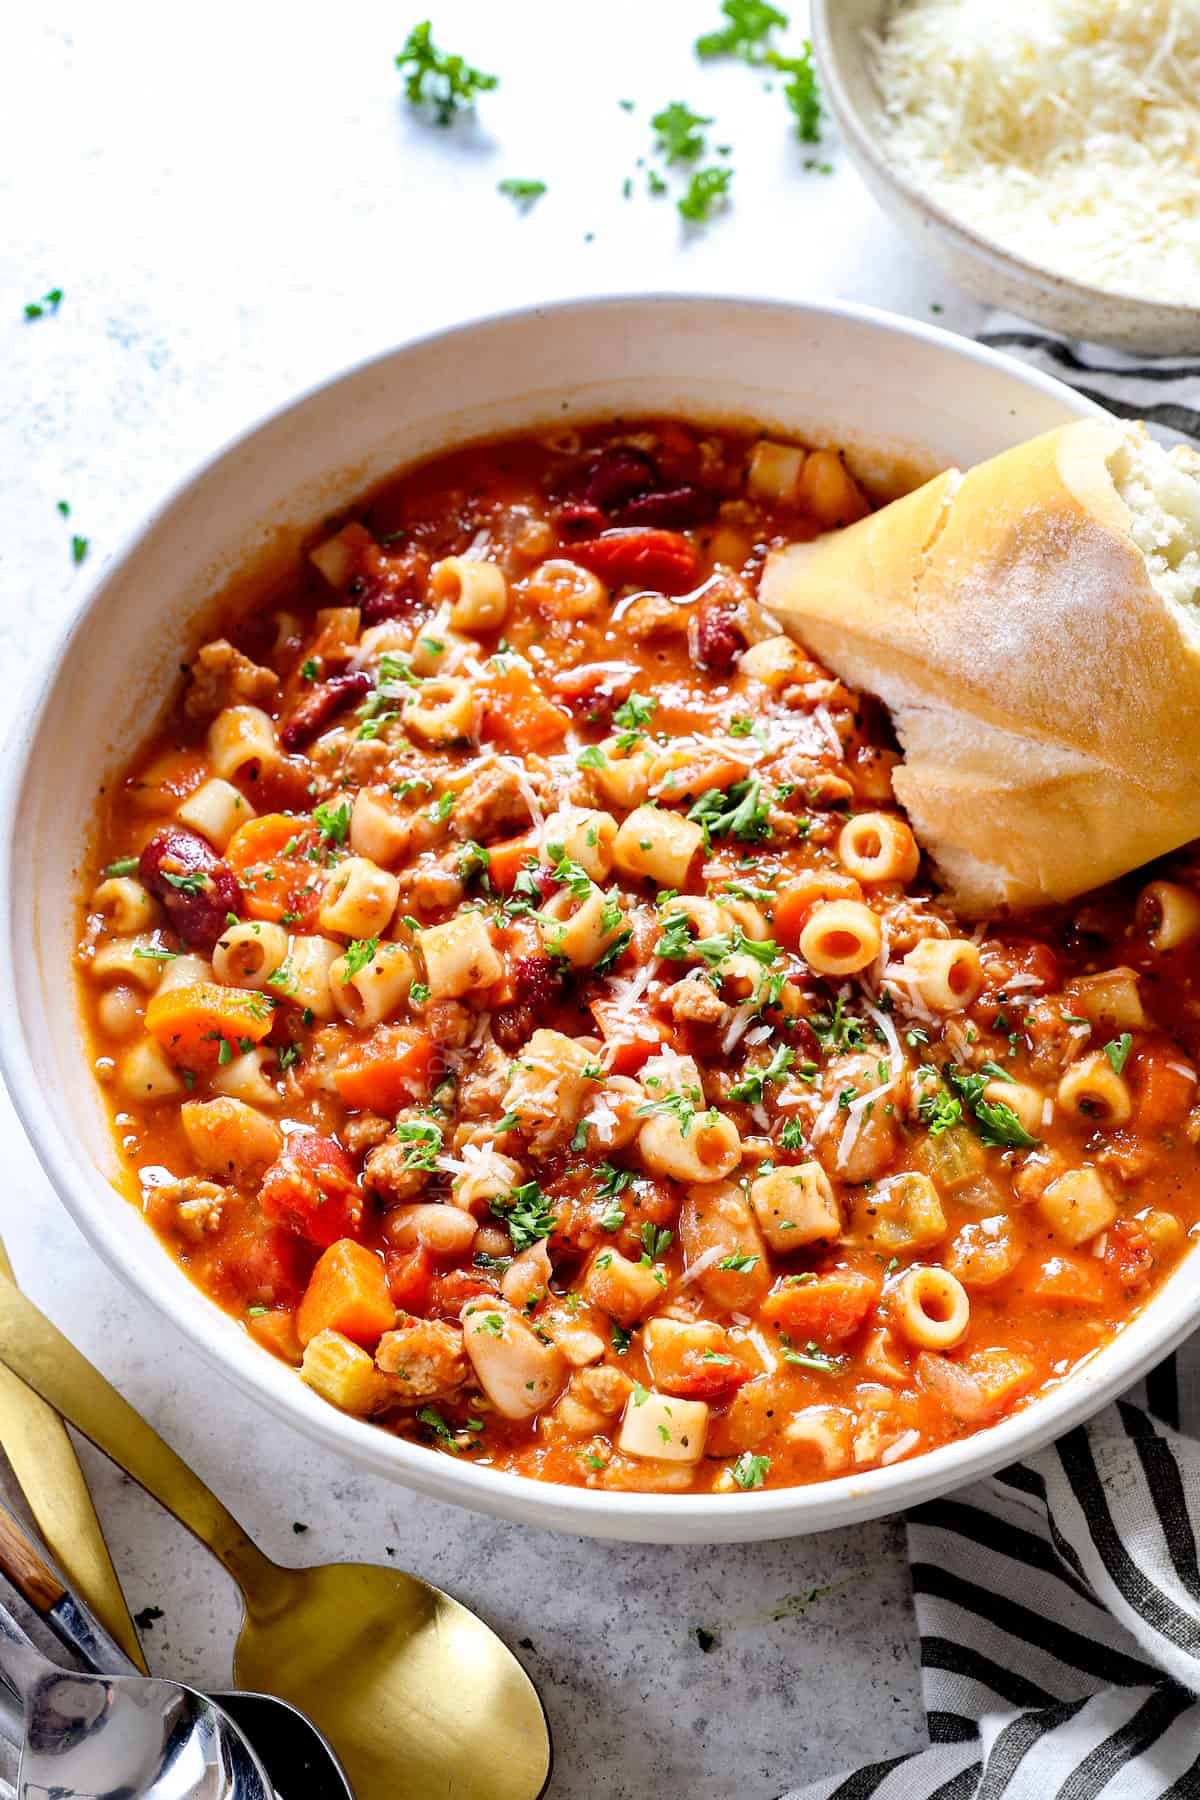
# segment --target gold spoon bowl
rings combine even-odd
[[[10,1281],[0,1275],[0,1360],[152,1495],[218,1557],[241,1590],[246,1609],[233,1660],[238,1685],[279,1695],[310,1716],[334,1745],[361,1800],[537,1800],[549,1781],[552,1744],[537,1691],[511,1651],[478,1617],[437,1587],[403,1571],[352,1563],[288,1569],[269,1560],[212,1492],[98,1372]]]

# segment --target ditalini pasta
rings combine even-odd
[[[684,1494],[814,1482],[917,1454],[1023,1407],[1124,1325],[1180,1256],[1197,1218],[1194,995],[1200,920],[1194,862],[1181,854],[1137,892],[1104,892],[1030,925],[963,926],[931,887],[890,785],[898,755],[881,708],[852,694],[758,607],[758,577],[767,552],[863,516],[871,503],[840,456],[794,443],[657,421],[468,448],[398,478],[324,529],[266,609],[196,650],[172,721],[105,797],[97,857],[81,897],[80,970],[89,1030],[134,1190],[151,1225],[198,1284],[327,1401],[442,1452],[543,1480]]]

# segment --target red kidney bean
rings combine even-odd
[[[513,983],[517,1002],[535,1008],[543,1008],[552,1004],[560,997],[563,984],[563,974],[548,957],[524,957],[517,960],[513,969]]]
[[[675,529],[683,529],[707,522],[715,515],[719,497],[710,490],[691,484],[684,484],[670,489],[660,489],[635,495],[613,510],[613,518],[621,524],[657,526]]]
[[[569,543],[592,536],[602,531],[606,523],[605,515],[596,507],[584,502],[568,502],[557,509],[552,517],[560,538]]]
[[[201,836],[180,826],[166,826],[145,845],[139,860],[139,876],[144,886],[161,902],[173,930],[187,943],[210,952],[226,926],[229,913],[241,914],[241,892],[234,874]]]
[[[373,687],[372,678],[365,670],[337,675],[315,686],[280,726],[279,735],[281,746],[289,752],[301,749],[313,740],[333,717],[354,699],[363,698]]]
[[[502,1049],[514,1055],[529,1039],[537,1027],[536,1017],[531,1006],[520,1004],[511,1004],[500,1008],[493,1014],[491,1024],[493,1036]]]
[[[701,667],[721,676],[731,673],[737,658],[744,647],[744,638],[734,612],[721,601],[702,601],[689,623],[689,647],[693,660]]]
[[[630,446],[614,446],[600,452],[587,467],[581,490],[582,500],[608,513],[635,495],[652,488],[661,481],[658,470],[651,456]]]
[[[367,627],[402,617],[425,598],[430,558],[423,552],[414,550],[382,574],[365,574],[355,577],[347,587],[347,599],[360,607],[363,627]]]
[[[632,668],[621,672],[601,664],[581,666],[563,671],[551,679],[554,692],[576,716],[583,716],[593,722],[607,721],[615,707],[626,699],[634,686],[637,672]]]

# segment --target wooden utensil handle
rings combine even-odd
[[[0,1505],[0,1570],[17,1589],[32,1608],[43,1617],[64,1597],[66,1590],[6,1509]]]

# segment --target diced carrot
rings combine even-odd
[[[1023,1270],[1019,1270],[1014,1288],[1032,1302],[1060,1309],[1103,1307],[1113,1300],[1113,1287],[1101,1260],[1091,1255],[1062,1251],[1043,1258],[1022,1281]]]
[[[561,742],[571,722],[570,713],[546,698],[527,668],[517,662],[502,669],[488,668],[478,685],[483,698],[483,739],[498,741],[513,751],[540,750]]]
[[[505,893],[511,892],[519,872],[532,859],[536,862],[538,854],[538,838],[536,832],[530,831],[517,837],[489,846],[488,875],[494,887]]]
[[[280,1157],[267,1169],[258,1192],[261,1211],[265,1219],[324,1247],[358,1233],[362,1223],[365,1200],[348,1155],[336,1141],[316,1133],[292,1133]]]
[[[250,917],[277,923],[285,918],[302,928],[315,922],[320,901],[319,834],[309,819],[285,813],[271,813],[247,821],[232,835],[223,856],[243,889],[243,909]]]
[[[252,1311],[246,1321],[249,1333],[258,1343],[285,1362],[298,1366],[302,1358],[302,1347],[297,1333],[296,1314],[291,1308]]]
[[[322,1330],[335,1330],[365,1348],[374,1349],[383,1333],[395,1325],[397,1309],[389,1291],[388,1277],[381,1257],[353,1240],[343,1238],[329,1247],[319,1260],[296,1315],[296,1328],[300,1343],[305,1345]]]
[[[194,1071],[214,1069],[223,1056],[228,1060],[244,1045],[259,1043],[270,1033],[274,1010],[263,995],[253,990],[224,986],[210,982],[199,982],[154,995],[148,1004],[145,1017],[146,1028],[175,1062]]]
[[[498,1291],[497,1283],[482,1272],[460,1268],[454,1268],[437,1274],[432,1274],[425,1291],[423,1306],[430,1316],[457,1318],[466,1300],[483,1296],[494,1296]]]
[[[408,1102],[426,1097],[435,1044],[429,1033],[402,1024],[376,1027],[371,1035],[348,1046],[333,1070],[333,1081],[343,1101],[351,1107],[389,1115]]]
[[[1126,1072],[1134,1091],[1136,1123],[1141,1132],[1151,1134],[1166,1131],[1181,1124],[1190,1110],[1196,1095],[1196,1078],[1182,1053],[1162,1038],[1143,1043],[1135,1053]]]
[[[406,1311],[423,1313],[429,1304],[434,1277],[434,1267],[429,1251],[423,1246],[408,1252],[385,1251],[387,1283],[391,1298],[397,1307]]]
[[[607,1068],[611,1074],[633,1075],[672,1038],[671,1029],[642,1008],[632,1011],[620,1008],[613,1000],[598,999],[591,1002],[590,1009],[608,1051]]]
[[[812,1340],[820,1344],[837,1343],[852,1336],[862,1325],[878,1302],[882,1291],[882,1281],[866,1273],[849,1268],[839,1268],[810,1280],[800,1277],[786,1277],[767,1294],[759,1308],[762,1318],[781,1332],[800,1342]]]
[[[985,1417],[995,1418],[1006,1412],[1037,1383],[1037,1366],[1028,1356],[1005,1347],[994,1347],[976,1351],[963,1358],[961,1365],[975,1381],[983,1397],[986,1407]]]

